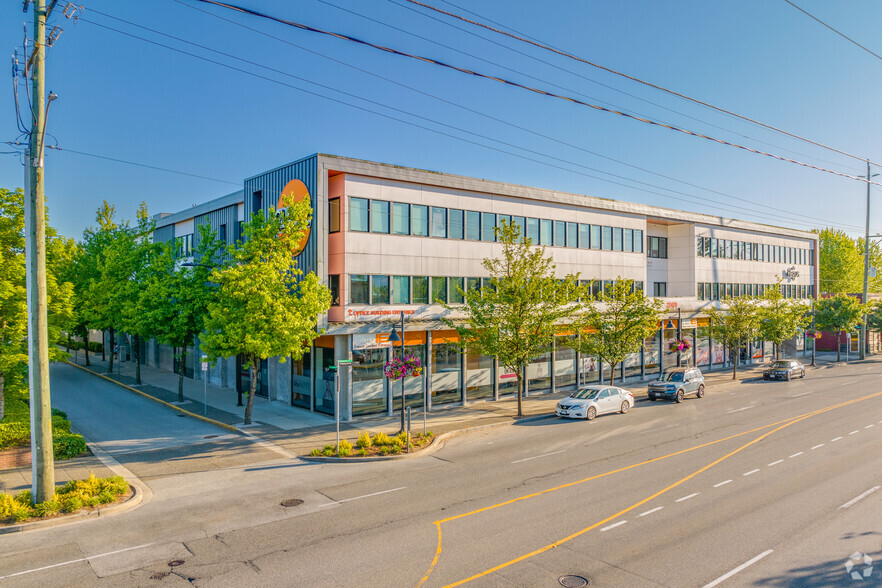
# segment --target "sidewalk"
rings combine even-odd
[[[142,385],[135,385],[134,362],[123,362],[114,366],[114,374],[106,374],[106,363],[92,356],[90,370],[192,414],[205,417],[227,428],[234,428],[245,434],[258,437],[296,455],[308,454],[312,449],[336,443],[336,427],[333,417],[259,397],[254,398],[252,425],[243,426],[244,407],[236,407],[237,395],[235,390],[208,385],[206,394],[203,381],[184,378],[184,404],[177,404],[178,375],[145,366],[141,367]],[[517,412],[517,398],[510,396],[497,401],[480,401],[463,406],[449,405],[434,408],[425,415],[426,429],[438,435],[478,426],[512,422]],[[368,415],[340,425],[341,437],[354,439],[358,431],[395,433],[400,427],[400,413],[390,416]],[[539,418],[553,414],[556,403],[571,392],[567,391],[553,394],[544,393],[524,398],[522,404],[524,417]],[[730,368],[705,372],[707,392],[713,395],[715,387],[733,382]],[[737,382],[759,378],[766,364],[738,367]],[[638,403],[645,400],[648,381],[628,382],[622,386],[633,392]],[[836,353],[817,353],[816,358],[817,369],[830,366],[836,359]],[[411,427],[414,432],[422,432],[424,417],[422,411],[413,410]],[[77,364],[83,367],[83,357],[80,353]],[[204,394],[208,404],[203,404]]]

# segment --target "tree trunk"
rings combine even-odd
[[[186,346],[181,346],[181,350],[179,368],[180,370],[179,374],[178,387],[178,402],[184,402],[183,386],[184,380],[186,361]]]
[[[110,337],[109,341],[111,350],[110,357],[108,364],[107,373],[112,374],[113,369],[114,357],[115,353],[114,352],[115,347],[114,340],[115,342],[114,335],[114,328],[109,329]]]
[[[3,418],[5,413],[5,374],[0,371],[0,422]]]
[[[779,347],[778,343],[774,343],[774,358],[776,362],[779,358]]]
[[[105,347],[106,336],[102,336],[102,361],[106,361],[106,351]],[[106,335],[106,331],[102,330],[102,335]]]
[[[610,386],[614,385],[615,372],[615,368],[617,364],[618,363],[611,363],[610,373],[609,384]]]
[[[518,383],[517,402],[517,417],[519,418],[523,416],[522,409],[522,401],[524,385],[523,376],[523,371],[520,365],[516,374]]]
[[[254,398],[259,385],[260,367],[258,358],[251,356],[251,377],[250,390],[245,409],[244,422],[245,425],[250,425]]]
[[[141,385],[142,383],[141,379],[140,356],[140,340],[138,335],[134,335],[133,339],[134,341],[134,351],[133,355],[136,363],[135,369],[136,377],[136,385]]]
[[[837,362],[838,364],[841,360],[841,335],[842,331],[840,329],[837,333],[836,345],[837,347]]]
[[[70,333],[67,334],[66,351],[69,353],[71,346],[71,341],[72,337]]]
[[[82,332],[83,332],[82,336],[84,344],[84,348],[85,364],[86,366],[90,366],[89,350],[89,332],[88,328],[84,326]]]
[[[739,358],[738,354],[740,351],[740,346],[738,347],[734,347],[731,349],[732,353],[733,363],[733,374],[732,379],[735,380],[737,379],[737,367]]]

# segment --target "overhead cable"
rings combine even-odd
[[[785,2],[820,24],[858,47],[878,59],[882,60],[882,56],[874,52],[836,29],[795,4],[789,0],[784,0]]]

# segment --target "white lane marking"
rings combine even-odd
[[[713,487],[715,488],[720,487],[733,481],[730,479],[725,481],[724,481],[714,485]]]
[[[867,496],[880,489],[880,486],[875,486],[853,499],[839,507],[841,509],[847,508],[851,506]]]
[[[875,426],[874,424],[870,424],[866,426],[863,428],[867,429],[871,428]]]
[[[637,516],[642,517],[648,515],[661,510],[665,507],[661,506],[660,506],[640,514]]]
[[[699,493],[694,493],[675,500],[677,503],[685,501],[699,495]]]
[[[728,410],[726,414],[728,414],[753,408],[753,406],[748,406],[737,409],[734,409],[729,411]]]
[[[332,502],[330,503],[319,505],[319,508],[334,505],[341,504],[347,502],[380,495],[393,492],[407,488],[405,487],[399,487],[397,488],[391,489],[368,494],[350,498]]]
[[[809,392],[805,392],[793,395],[790,397],[794,398],[810,394],[817,392],[815,391],[807,391]]]
[[[751,475],[760,471],[760,469],[756,469],[752,470],[743,474],[743,476],[747,476]]]
[[[841,437],[837,437],[831,440],[831,442],[834,442],[842,439],[843,437],[839,436]]]
[[[772,553],[775,550],[769,549],[727,573],[710,583],[705,585],[703,588],[713,588],[746,568]]]
[[[811,447],[811,450],[813,450],[824,446],[825,444],[822,443],[815,446]]]
[[[560,450],[544,454],[526,458],[521,459],[509,462],[513,464],[527,461],[544,457],[561,453],[565,452],[567,450]]]
[[[789,456],[788,458],[793,458],[801,455],[805,453],[801,451]]]
[[[150,543],[137,546],[126,548],[105,553],[86,557],[32,569],[3,576],[0,576],[0,580],[2,580],[27,574],[80,562],[99,558],[154,545],[154,543]]]
[[[782,459],[780,459],[778,460],[768,464],[768,467],[770,467],[778,464],[783,462],[784,460]]]
[[[601,532],[603,532],[622,525],[628,522],[626,521],[628,520],[623,520],[608,526],[600,529]]]
[[[855,434],[859,432],[859,430],[856,430],[849,433],[849,435],[851,435]]]

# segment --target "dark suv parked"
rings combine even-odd
[[[678,368],[672,368],[665,372],[660,379],[652,382],[648,388],[648,397],[651,402],[659,398],[665,398],[672,399],[678,403],[682,402],[685,395],[694,393],[698,398],[703,398],[705,389],[704,377],[699,369],[694,367],[682,367]]]

